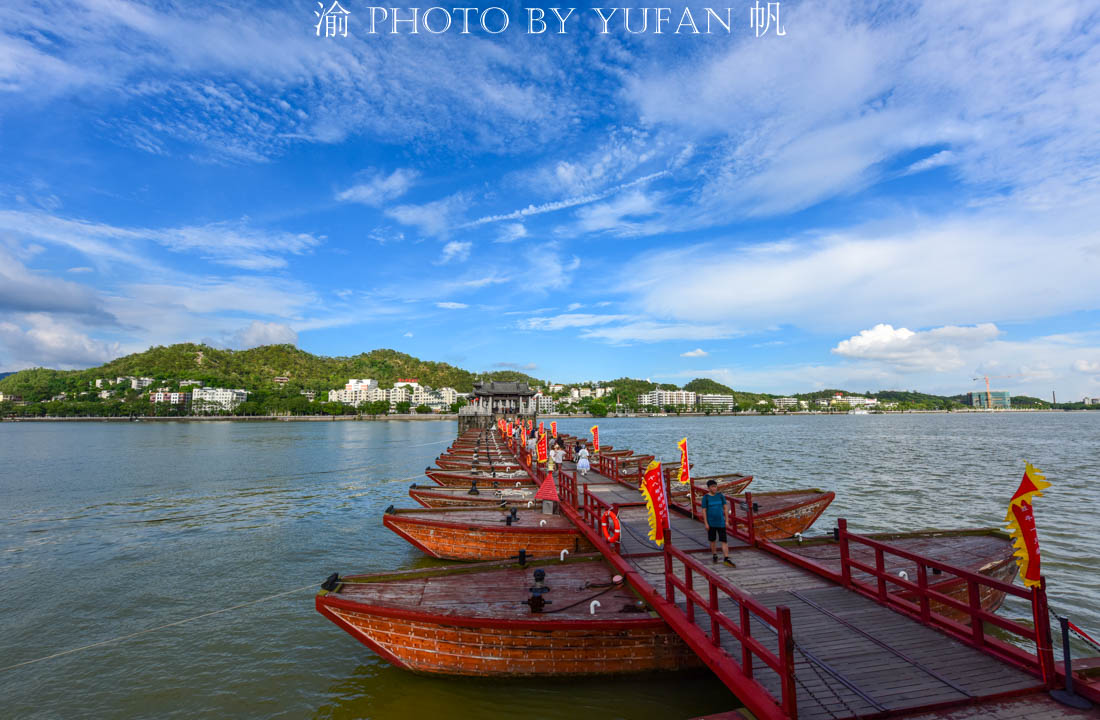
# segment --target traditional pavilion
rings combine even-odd
[[[498,417],[534,417],[536,413],[535,391],[524,382],[505,382],[492,381],[476,384],[471,395],[469,404],[460,409],[459,432],[471,427],[491,427]]]

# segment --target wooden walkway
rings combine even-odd
[[[909,715],[922,709],[958,706],[958,716],[943,708],[921,718],[980,718],[972,711],[1011,696],[1033,693],[1045,686],[1041,678],[890,608],[827,577],[731,536],[730,545],[735,567],[712,563],[703,524],[682,513],[671,513],[671,544],[687,555],[670,560],[674,577],[690,577],[696,598],[693,608],[681,588],[672,590],[672,603],[650,603],[675,627],[687,617],[699,631],[679,633],[699,653],[700,637],[709,643],[717,626],[698,598],[715,597],[714,582],[699,570],[699,564],[723,583],[767,608],[788,607],[794,640],[793,657],[798,719],[807,720]],[[593,543],[612,561],[630,567],[632,584],[648,586],[642,594],[667,598],[666,556],[649,538],[648,516],[644,506],[617,508],[623,530],[619,553],[606,543]],[[731,632],[718,632],[724,662],[749,664],[749,673],[777,702],[783,693],[781,675],[749,654]],[[735,598],[722,592],[716,607],[728,619],[746,618],[753,641],[777,656],[781,652],[777,628],[750,614]],[[641,503],[641,492],[594,471],[577,480],[578,494],[587,483],[589,494],[610,505]],[[743,699],[745,688],[727,681],[731,690]],[[586,532],[581,511],[572,515],[580,528]],[[988,715],[1011,719],[1025,715]],[[563,469],[573,471],[571,462]]]

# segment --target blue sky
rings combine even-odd
[[[756,36],[748,26],[749,2],[733,8],[730,34],[629,34],[614,22],[604,35],[589,8],[579,8],[565,34],[527,34],[523,6],[505,4],[513,23],[505,33],[367,34],[368,6],[349,0],[349,37],[316,37],[312,3],[66,1],[8,4],[0,10],[0,368],[85,367],[153,345],[195,340],[235,348],[290,341],[314,353],[344,356],[384,346],[477,370],[515,368],[558,382],[632,376],[679,383],[704,375],[741,389],[782,393],[829,387],[966,392],[983,373],[1012,392],[1067,399],[1100,395],[1100,11],[1094,3],[780,3],[785,36]]]

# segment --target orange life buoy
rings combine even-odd
[[[621,528],[617,515],[609,510],[605,510],[601,516],[601,524],[603,535],[608,542],[613,543],[619,541]]]

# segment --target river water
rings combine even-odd
[[[389,422],[283,423],[0,423],[0,668],[290,591],[283,596],[92,648],[0,672],[0,716],[24,718],[128,717],[506,718],[684,718],[732,708],[736,700],[705,671],[594,680],[506,682],[422,677],[394,669],[313,610],[315,585],[332,572],[375,571],[431,565],[421,554],[380,524],[388,504],[413,506],[406,489],[456,434],[454,422]],[[1051,601],[1083,627],[1100,631],[1100,560],[1095,549],[1100,513],[1100,413],[978,414],[616,419],[600,420],[602,442],[676,459],[678,439],[688,436],[696,474],[738,471],[756,475],[752,490],[822,487],[838,496],[810,533],[825,533],[843,516],[857,532],[999,525],[1028,459],[1055,484],[1035,504]],[[592,420],[559,420],[559,430],[586,433]],[[1008,605],[1001,612],[1024,617],[1028,610]]]

